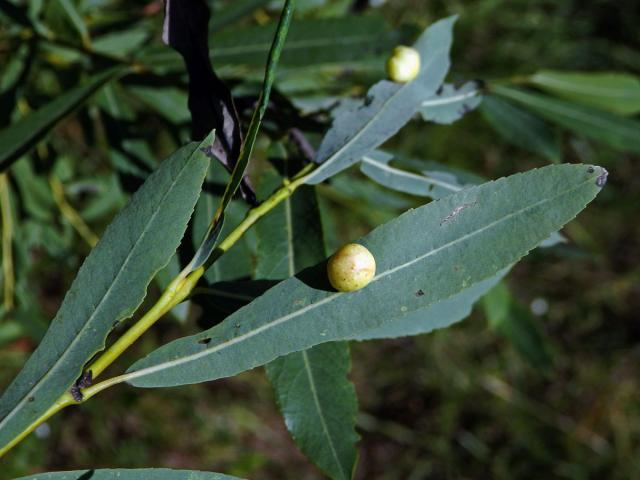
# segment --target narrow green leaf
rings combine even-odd
[[[578,133],[604,143],[614,148],[626,151],[640,152],[640,122],[612,114],[605,111],[542,95],[533,93],[518,89],[500,86],[496,86],[492,90],[497,94],[521,105],[552,122]]]
[[[389,338],[395,338],[429,333],[434,330],[448,327],[466,318],[471,312],[474,304],[490,290],[505,276],[509,269],[507,268],[497,274],[474,285],[449,298],[404,316],[400,316],[376,328],[354,336],[353,340],[367,340]]]
[[[197,202],[192,221],[192,242],[194,250],[198,249],[206,235],[212,219],[221,200],[221,195],[217,194],[215,190],[222,191],[229,176],[218,162],[213,162],[210,167],[206,179],[206,186]],[[247,235],[245,235],[236,242],[233,248],[211,265],[207,270],[204,276],[208,283],[233,280],[250,277],[253,270],[252,260],[252,253],[249,248]],[[246,203],[235,199],[229,205],[225,214],[225,221],[219,234],[223,239],[237,225],[241,222],[247,211]]]
[[[125,30],[110,32],[95,38],[92,45],[94,51],[118,58],[123,58],[138,50],[151,34],[144,28],[131,27]]]
[[[235,0],[234,2],[222,9],[216,11],[210,23],[210,29],[214,32],[223,29],[227,27],[261,7],[265,6],[271,0]]]
[[[90,95],[107,82],[125,72],[124,67],[116,67],[95,75],[87,82],[61,95],[40,109],[14,124],[0,131],[0,170],[4,170],[13,162],[32,148],[54,127],[57,122],[70,113],[85,101]]]
[[[354,388],[347,377],[350,366],[349,345],[345,341],[318,345],[308,350],[293,353],[275,360],[267,365],[267,373],[275,391],[279,406],[287,426],[300,450],[332,478],[349,480],[352,476],[357,456],[355,443],[358,439],[355,429],[357,409],[357,400]],[[316,195],[313,187],[302,186],[256,226],[258,246],[257,278],[280,279],[291,277],[299,271],[323,260],[326,256]],[[276,174],[274,180],[262,179],[267,191],[273,190],[282,181]]]
[[[52,213],[55,207],[50,187],[46,179],[39,176],[34,172],[29,158],[25,157],[14,163],[11,170],[18,188],[23,206],[26,211],[34,219],[47,222],[51,222],[52,218]]]
[[[422,103],[434,94],[442,83],[449,69],[449,52],[452,41],[452,28],[456,17],[449,17],[435,23],[423,33],[414,45],[421,55],[421,71],[414,80],[405,84],[394,83],[386,80],[379,82],[371,88],[363,101],[338,115],[320,145],[315,161],[321,165],[308,176],[306,183],[316,184],[343,170],[356,162],[371,150],[377,147],[396,133],[421,109]]]
[[[361,171],[370,178],[380,184],[390,189],[428,198],[437,199],[462,190],[468,183],[462,182],[454,175],[444,172],[430,172],[425,170],[422,175],[390,166],[389,162],[394,159],[393,155],[380,151],[375,151],[362,158]]]
[[[85,23],[72,0],[57,0],[62,8],[66,14],[71,23],[78,33],[83,43],[88,46],[91,44],[89,34],[87,27]]]
[[[617,72],[574,72],[540,71],[528,78],[530,83],[544,90],[570,100],[621,115],[633,115],[640,112],[640,79],[634,75]]]
[[[315,190],[310,187],[302,187],[298,189],[293,196],[286,199],[269,214],[256,225],[257,255],[255,279],[281,280],[292,276],[301,270],[317,263],[325,258],[322,227],[319,220],[319,212]],[[260,193],[266,194],[273,191],[283,183],[281,177],[271,170],[263,174],[259,185]]]
[[[100,469],[82,470],[36,474],[31,476],[21,477],[15,480],[242,480],[238,478],[222,474],[188,470],[159,469]]]
[[[357,456],[355,445],[359,438],[355,430],[356,416],[358,408],[354,386],[347,378],[350,367],[350,355],[348,342],[330,342],[314,346],[307,350],[293,353],[277,359],[267,365],[266,369],[271,383],[275,390],[279,406],[287,426],[300,450],[315,464],[331,478],[345,480],[351,479],[356,464]]]
[[[436,94],[422,102],[420,112],[424,121],[431,121],[440,124],[450,124],[458,120],[479,106],[482,101],[481,87],[480,82],[472,81],[459,86],[451,84],[444,84]]]
[[[188,122],[191,118],[188,106],[188,96],[182,89],[170,87],[130,86],[126,89],[149,107],[157,112],[174,124],[182,124]]]
[[[493,95],[486,96],[480,110],[485,119],[507,142],[537,155],[541,155],[554,163],[559,163],[562,156],[559,145],[558,137],[552,128],[538,117],[527,112]]]
[[[297,0],[285,0],[278,25],[268,57],[262,88],[258,102],[251,119],[246,136],[243,142],[238,159],[231,172],[231,176],[223,194],[222,198],[206,234],[201,244],[187,268],[193,270],[206,263],[214,249],[217,239],[221,230],[225,211],[242,182],[247,167],[252,154],[256,139],[269,103],[270,94],[272,89],[279,60],[285,43]]]
[[[548,343],[535,320],[527,310],[516,302],[505,283],[499,283],[481,301],[486,316],[490,327],[504,336],[531,366],[538,369],[545,370],[551,367],[552,359]]]
[[[201,333],[171,342],[134,364],[128,371],[127,382],[140,387],[174,386],[211,380],[232,375],[266,363],[277,357],[322,343],[346,339],[381,326],[386,322],[444,300],[494,275],[517,261],[581,211],[597,194],[606,181],[606,171],[600,167],[564,164],[546,167],[463,190],[408,212],[380,227],[359,241],[373,253],[377,262],[377,274],[367,287],[352,293],[337,293],[328,286],[324,264],[316,265],[277,285],[215,327]]]
[[[198,144],[191,144],[179,150],[161,164],[136,193],[107,229],[80,269],[45,337],[17,377],[0,398],[0,447],[4,445],[47,410],[73,383],[79,376],[85,363],[104,346],[106,337],[115,324],[131,316],[143,300],[149,283],[158,271],[166,265],[179,243],[197,199],[209,161]],[[209,137],[203,145],[210,145],[213,140]]]
[[[321,65],[334,65],[355,67],[375,63],[381,71],[382,59],[397,43],[403,43],[404,36],[391,28],[383,16],[348,16],[337,18],[314,19],[310,18],[298,19],[292,24],[282,57],[282,66],[286,68],[298,68]],[[264,59],[269,51],[276,28],[276,22],[263,26],[256,26],[228,29],[210,36],[211,59],[217,67],[249,67],[255,69],[264,67]],[[138,58],[152,69],[160,71],[184,70],[184,65],[177,53],[157,47],[149,47],[140,53]],[[212,29],[216,28],[218,22],[216,13],[212,19]]]
[[[136,114],[131,105],[131,103],[124,93],[124,89],[119,82],[114,81],[107,84],[97,93],[94,102],[113,118],[117,120],[132,121],[136,118]]]

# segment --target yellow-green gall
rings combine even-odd
[[[327,266],[328,277],[331,284],[336,290],[343,292],[350,292],[358,290],[369,284],[375,274],[376,266],[375,260],[371,252],[363,246],[355,243],[351,243],[343,246],[329,259]]]
[[[386,70],[389,77],[393,82],[404,83],[411,81],[419,74],[421,61],[419,52],[413,48],[405,46],[397,46],[394,49],[386,64]]]

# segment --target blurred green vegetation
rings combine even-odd
[[[640,479],[640,328],[637,317],[640,310],[640,158],[564,132],[561,138],[565,161],[601,164],[610,171],[609,185],[592,205],[563,232],[570,243],[535,252],[513,270],[507,281],[514,297],[526,312],[535,301],[537,315],[530,314],[548,342],[553,364],[546,370],[534,369],[503,336],[489,328],[481,309],[454,327],[425,336],[382,342],[353,343],[353,377],[360,403],[359,429],[362,436],[357,479],[487,478],[506,479],[558,478],[577,479]],[[187,387],[149,391],[122,387],[108,391],[80,408],[63,412],[1,461],[0,479],[39,471],[82,468],[155,466],[209,470],[258,479],[313,479],[322,477],[296,449],[283,424],[261,368],[227,380]],[[375,10],[403,33],[408,24],[422,27],[445,15],[458,14],[450,80],[509,78],[543,69],[640,72],[640,40],[637,35],[640,7],[636,1],[574,0],[390,1]],[[34,153],[42,171],[52,171],[71,188],[72,200],[95,231],[100,232],[137,182],[134,170],[122,184],[111,178],[112,167],[132,156],[143,170],[188,138],[184,112],[169,105],[164,114],[141,90],[148,85],[184,88],[186,78],[173,71],[165,75],[142,75],[125,94],[118,84],[98,95],[95,103],[58,127],[49,145]],[[413,122],[391,141],[389,147],[418,159],[433,160],[491,178],[544,165],[548,161],[506,144],[476,111],[449,127]],[[17,259],[18,276],[22,264],[31,263],[27,277],[18,279],[18,293],[39,300],[24,316],[51,319],[88,246],[44,199],[41,205],[21,206],[55,227],[47,230],[35,223],[20,239],[35,246],[32,259]],[[339,178],[321,189],[330,246],[352,239],[418,201],[403,195],[386,194],[355,171],[348,173],[357,188],[346,191]],[[106,55],[127,45],[135,50],[137,42],[160,46],[161,2],[80,1],[91,13],[86,20]],[[52,11],[43,24],[64,35],[23,74],[22,109],[37,108],[45,98],[73,85],[86,66],[64,43],[77,41],[79,34],[68,19]],[[166,320],[121,359],[113,369],[125,368],[143,353],[193,327]],[[0,349],[0,385],[6,385],[20,367],[34,341],[23,339]],[[28,38],[16,43],[5,22],[0,28],[0,61],[5,66],[3,80],[12,74],[8,66],[30,44]],[[301,1],[300,18],[339,15],[348,2]],[[335,75],[335,93],[359,91],[382,71],[382,64],[354,73],[355,81],[344,82]],[[220,72],[243,92],[251,93],[252,69],[228,64]],[[264,24],[277,9],[260,9],[239,21],[246,26]],[[3,94],[1,123],[5,127],[19,102]],[[280,77],[283,90],[289,81],[299,91],[294,65]],[[376,212],[358,210],[360,197],[380,202]],[[111,192],[105,205],[93,191],[98,173],[100,192]],[[119,156],[108,151],[113,137],[120,140]],[[346,223],[335,219],[348,208],[353,212]],[[233,6],[234,1],[214,1],[214,8]],[[35,179],[24,188],[37,189],[40,184]],[[111,112],[100,122],[99,109]],[[109,94],[127,102],[110,102]],[[22,188],[16,177],[12,189]],[[129,108],[138,112],[134,123]],[[177,94],[176,106],[186,97]]]

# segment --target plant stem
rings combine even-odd
[[[186,298],[193,289],[200,278],[204,273],[204,267],[200,267],[192,272],[185,278],[180,275],[173,280],[150,310],[131,327],[112,345],[93,362],[85,371],[91,371],[93,379],[99,375],[110,365],[131,345],[158,320],[166,313]]]
[[[16,437],[0,449],[0,458],[2,457],[10,450],[36,429],[39,425],[43,423],[59,411],[66,407],[77,403],[68,392],[60,397],[46,412],[32,423]]]
[[[231,177],[224,191],[223,196],[204,237],[192,260],[183,271],[183,274],[204,264],[211,256],[224,220],[224,212],[238,189],[241,183],[251,156],[260,127],[268,106],[270,95],[275,78],[276,69],[287,35],[292,18],[296,0],[286,0],[284,5],[272,44],[269,52],[262,89],[257,106],[254,112],[238,158],[231,173]]]
[[[292,195],[298,187],[304,184],[307,176],[316,166],[316,164],[309,164],[290,180],[286,181],[283,186],[279,189],[270,197],[261,204],[249,211],[242,222],[223,240],[218,245],[212,254],[207,264],[208,267],[233,246],[242,235],[258,220],[274,208],[281,202]]]
[[[87,370],[91,370],[94,378],[102,372],[109,365],[166,312],[189,295],[196,286],[198,279],[205,273],[205,266],[201,266],[182,279],[180,275],[174,279],[159,300],[150,310],[91,365]],[[249,228],[284,200],[290,197],[299,186],[303,185],[308,175],[317,165],[309,164],[289,181],[285,181],[284,185],[263,203],[249,211],[243,220],[215,249],[208,263],[209,265],[219,258],[233,246]],[[105,389],[125,381],[130,377],[127,373],[119,376],[110,378],[83,390],[83,402]],[[172,295],[173,291],[181,293]]]
[[[252,152],[260,125],[268,106],[269,98],[275,76],[275,71],[290,25],[296,0],[286,0],[282,12],[273,43],[269,54],[263,87],[258,106],[254,112],[246,139],[219,208],[207,235],[213,231],[240,183]],[[200,265],[190,272],[183,270],[168,286],[153,307],[128,330],[110,347],[85,369],[85,373],[91,371],[92,378],[96,378],[161,317],[190,294],[205,271],[205,265]],[[316,165],[310,164],[289,181],[289,180],[265,202],[249,211],[245,218],[215,249],[207,262],[209,265],[230,249],[253,224],[281,202],[292,195],[296,188],[304,183],[306,176]],[[48,410],[8,444],[0,450],[0,457],[2,456],[50,417],[67,406],[84,402],[102,390],[126,381],[130,375],[125,374],[102,381],[82,390],[82,398],[78,402],[66,391]],[[62,203],[58,204],[62,212]]]
[[[85,371],[91,371],[93,379],[97,377],[109,366],[130,346],[160,318],[172,308],[188,297],[205,271],[205,266],[201,266],[185,277],[181,273],[170,283],[153,307],[128,330],[110,347],[97,358]],[[291,196],[297,188],[303,185],[308,175],[316,168],[316,164],[309,164],[290,180],[285,180],[283,186],[274,192],[265,202],[249,211],[243,220],[215,249],[209,262],[210,265],[233,246],[249,228],[283,201]],[[85,402],[103,390],[126,381],[131,375],[125,374],[112,377],[82,390],[82,400],[78,402],[67,392],[60,397],[50,408],[9,443],[0,449],[0,458],[44,422],[59,411],[69,406]]]
[[[50,185],[55,203],[63,216],[86,242],[93,248],[99,240],[97,236],[84,221],[78,212],[70,205],[66,199],[62,182],[56,177],[53,174],[49,179]]]
[[[220,219],[239,186],[251,156],[258,132],[267,109],[277,67],[282,50],[284,46],[295,7],[296,0],[286,0],[280,18],[275,35],[268,57],[262,89],[257,106],[254,112],[237,162],[233,170],[219,207],[216,212],[212,223],[215,225]]]
[[[10,202],[8,176],[7,172],[0,174],[0,206],[2,214],[2,263],[4,283],[4,298],[3,302],[5,311],[11,310],[14,305],[14,274],[12,248],[13,229],[13,225]]]

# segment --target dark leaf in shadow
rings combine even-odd
[[[163,31],[163,41],[180,53],[184,60],[189,77],[189,109],[191,113],[193,138],[201,141],[212,129],[216,128],[216,138],[210,153],[228,169],[232,170],[239,156],[242,142],[239,119],[230,91],[221,79],[216,75],[210,62],[208,40],[208,26],[210,15],[209,8],[203,0],[167,0],[165,4],[165,17]],[[241,192],[246,201],[252,204],[256,203],[255,194],[246,176],[240,186]]]

